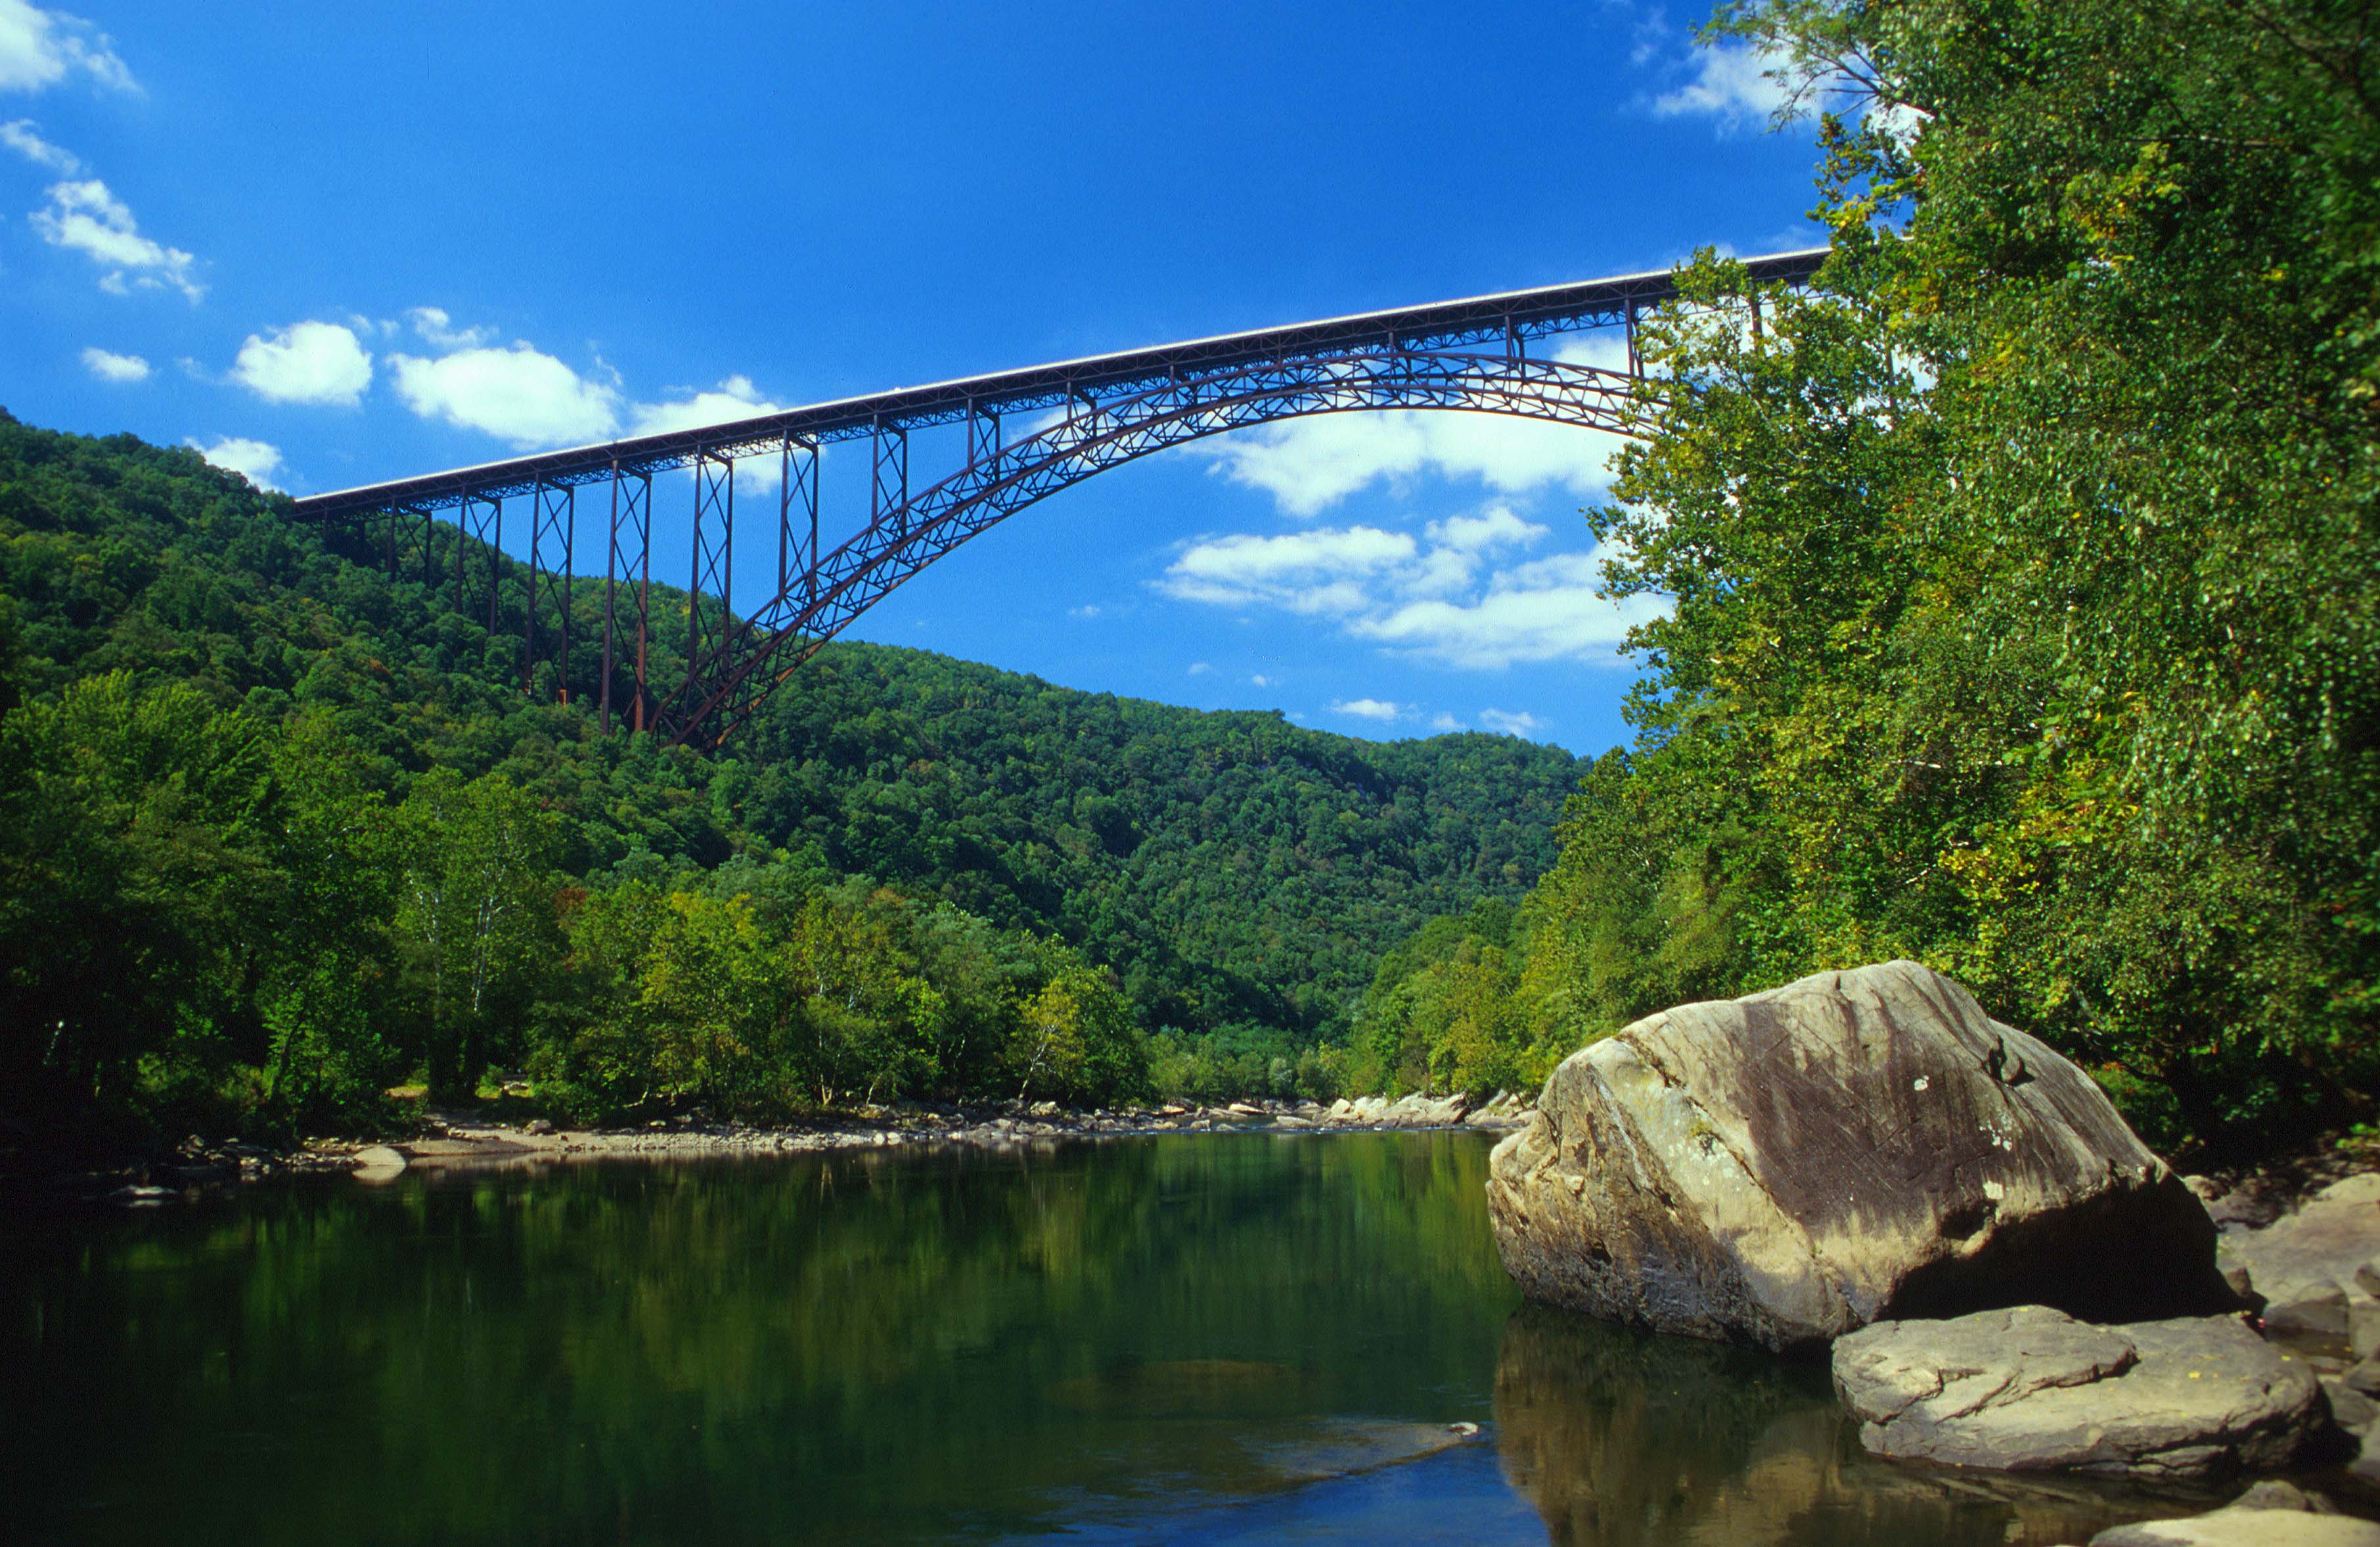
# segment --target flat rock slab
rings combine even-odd
[[[1877,1455],[1976,1468],[2180,1476],[2284,1467],[2316,1443],[2327,1421],[2314,1371],[2232,1317],[2185,1318],[2120,1325],[2092,1325],[2045,1307],[2022,1307],[1934,1322],[1881,1322],[1840,1340],[1832,1352],[1835,1387],[1860,1424],[1862,1444]]]
[[[1745,999],[1683,1005],[1645,1018],[1564,1060],[1548,1080],[1531,1122],[1494,1151],[1488,1193],[1504,1265],[1532,1298],[1669,1333],[1784,1348],[1822,1344],[1875,1321],[2038,1302],[2107,1320],[2210,1313],[2238,1303],[2215,1269],[2215,1229],[2199,1200],[2131,1131],[2090,1078],[2038,1040],[1991,1019],[1960,984],[1913,961],[1816,975]]]

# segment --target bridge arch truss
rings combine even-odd
[[[1637,311],[1675,296],[1666,272],[1296,325],[849,399],[735,423],[536,456],[299,500],[300,517],[382,528],[385,563],[399,569],[417,538],[425,579],[438,584],[430,525],[436,510],[454,511],[453,581],[457,609],[499,631],[505,566],[497,547],[506,502],[527,504],[528,544],[517,572],[523,687],[573,698],[571,633],[577,533],[604,531],[601,646],[594,692],[601,718],[704,749],[719,747],[812,654],[910,578],[1009,516],[1097,474],[1183,444],[1244,428],[1325,413],[1391,409],[1484,412],[1632,434],[1654,389],[1634,373]],[[655,473],[677,469],[692,473],[693,506],[683,622],[684,678],[652,684]],[[737,518],[735,466],[757,457],[776,463],[760,517],[773,526],[776,584],[739,613],[730,605]],[[829,442],[868,443],[868,511],[853,535],[829,549],[820,545],[820,457]],[[1628,331],[1628,371],[1609,371],[1530,352],[1532,342],[1549,335],[1615,324]],[[919,489],[910,480],[914,431],[963,425],[964,453],[955,469]],[[1802,283],[1825,254],[1806,251],[1749,262],[1755,282]]]

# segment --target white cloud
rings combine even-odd
[[[1104,609],[1097,604],[1086,604],[1067,609],[1067,615],[1079,619],[1092,619],[1101,615]]]
[[[1274,679],[1263,674],[1257,674],[1250,676],[1249,681],[1251,685],[1260,688],[1269,688],[1274,685]]]
[[[1777,57],[1741,45],[1705,48],[1697,52],[1694,79],[1676,90],[1656,97],[1652,105],[1656,116],[1708,116],[1718,119],[1722,127],[1734,127],[1749,116],[1766,120],[1787,104],[1789,93],[1784,85],[1767,73],[1784,63]]]
[[[1206,662],[1196,662],[1190,664],[1187,670],[1187,675],[1194,676],[1210,674],[1213,669],[1210,664]]]
[[[1405,712],[1397,702],[1366,697],[1352,700],[1334,701],[1330,707],[1330,713],[1385,723],[1394,721]]]
[[[1550,532],[1500,504],[1426,526],[1426,544],[1406,534],[1364,526],[1270,536],[1245,534],[1207,539],[1184,551],[1155,583],[1156,590],[1177,600],[1213,605],[1265,608],[1333,619],[1345,633],[1397,652],[1469,669],[1500,669],[1517,662],[1610,659],[1631,626],[1662,615],[1667,603],[1641,596],[1618,603],[1597,596],[1603,557],[1599,551],[1572,551],[1516,564],[1513,552],[1542,542]]]
[[[1432,719],[1431,724],[1432,729],[1443,733],[1460,732],[1465,728],[1463,721],[1450,713],[1440,713]]]
[[[1494,576],[1484,593],[1463,602],[1428,598],[1349,620],[1349,632],[1414,654],[1470,669],[1500,669],[1513,663],[1570,659],[1608,659],[1617,651],[1631,626],[1666,615],[1668,603],[1658,599],[1635,596],[1615,603],[1595,594],[1602,560],[1597,553],[1561,554]]]
[[[146,359],[137,356],[118,354],[94,347],[83,349],[81,359],[88,369],[101,380],[117,384],[129,384],[145,380],[152,373],[152,367]]]
[[[1425,474],[1477,479],[1508,494],[1555,484],[1584,493],[1608,486],[1607,463],[1621,443],[1618,438],[1581,428],[1480,413],[1399,410],[1321,415],[1291,420],[1191,446],[1231,481],[1265,491],[1289,515],[1306,518],[1378,481],[1408,480]]]
[[[1507,506],[1500,504],[1473,516],[1460,516],[1431,523],[1425,530],[1431,540],[1446,547],[1467,553],[1483,553],[1500,546],[1527,545],[1548,534],[1548,528],[1524,520]]]
[[[1387,410],[1318,415],[1294,419],[1190,445],[1184,451],[1209,462],[1210,469],[1234,482],[1264,491],[1290,516],[1307,518],[1378,481],[1402,482],[1427,474],[1478,481],[1508,495],[1557,485],[1585,495],[1609,487],[1609,462],[1622,444],[1620,438],[1597,430],[1481,412],[1435,410]],[[1617,334],[1581,335],[1555,347],[1547,358],[1613,371],[1626,370],[1626,338]]]
[[[1274,536],[1240,534],[1200,542],[1182,553],[1158,584],[1160,591],[1178,599],[1226,605],[1272,604],[1305,613],[1343,612],[1361,607],[1366,592],[1354,579],[1408,563],[1415,557],[1416,546],[1411,535],[1361,526]]]
[[[417,335],[432,347],[449,350],[477,347],[487,344],[493,334],[483,326],[459,330],[452,326],[452,318],[443,309],[425,306],[409,309],[405,314]],[[383,322],[381,326],[384,333],[395,333],[396,324]]]
[[[279,486],[272,481],[282,467],[282,456],[277,448],[267,443],[249,438],[219,437],[212,445],[205,445],[193,438],[185,442],[212,465],[240,474],[261,488],[276,491]]]
[[[415,414],[494,435],[523,450],[548,447],[625,435],[638,436],[726,424],[783,411],[782,406],[761,395],[748,376],[732,375],[709,390],[675,389],[677,395],[658,402],[634,402],[623,391],[619,376],[598,358],[595,371],[585,374],[522,340],[504,349],[488,345],[489,329],[458,326],[442,307],[409,308],[404,315],[416,335],[443,351],[432,359],[391,352],[385,359],[397,396]],[[735,469],[739,491],[775,486],[782,473],[777,457],[763,456],[742,458]]]
[[[137,91],[138,86],[107,36],[81,19],[62,13],[44,11],[22,0],[0,0],[0,91],[37,91],[59,82],[71,73],[82,73],[104,87]]]
[[[0,142],[37,164],[68,177],[79,175],[83,169],[81,161],[71,152],[42,139],[32,120],[21,119],[0,124]]]
[[[111,271],[99,281],[102,289],[114,294],[128,294],[132,288],[176,287],[195,303],[204,291],[190,276],[195,256],[140,235],[131,213],[100,180],[58,182],[47,190],[49,205],[29,217],[35,230],[51,244],[80,251]]]
[[[472,347],[431,359],[395,353],[386,358],[399,399],[417,415],[493,435],[523,450],[600,440],[614,433],[619,424],[620,395],[609,385],[585,379],[562,361],[521,342],[508,348]]]
[[[250,334],[241,347],[231,373],[232,379],[267,400],[281,403],[355,405],[372,379],[371,355],[362,347],[355,333],[343,324],[307,320],[267,337]]]
[[[1527,712],[1507,712],[1492,708],[1481,710],[1479,716],[1482,724],[1491,730],[1514,737],[1524,737],[1544,727],[1546,722]]]
[[[738,374],[723,380],[715,390],[695,392],[678,400],[636,406],[629,432],[639,435],[708,427],[783,411],[781,406],[760,396],[749,377]]]

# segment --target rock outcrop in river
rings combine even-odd
[[[1745,1547],[1817,1542],[1937,1541],[2083,1543],[2096,1531],[2157,1508],[2131,1480],[1971,1475],[1899,1466],[1842,1446],[1845,1414],[1797,1370],[1743,1348],[1658,1338],[1536,1305],[1523,1307],[1507,1324],[1495,1382],[1495,1433],[1506,1479],[1536,1503],[1553,1547],[1640,1547],[1648,1542],[1704,1542]]]
[[[1506,1267],[1533,1298],[1667,1332],[1784,1349],[1824,1343],[1873,1322],[2041,1302],[2095,1320],[2135,1320],[2226,1310],[2235,1300],[2216,1271],[2214,1228],[2199,1200],[2136,1138],[2084,1073],[2030,1035],[1992,1020],[1961,985],[1914,962],[1819,974],[1737,1001],[1687,1005],[1649,1017],[1568,1058],[1550,1077],[1529,1125],[1496,1148],[1488,1188],[1492,1221]]]
[[[1939,1321],[1876,1323],[1840,1340],[1833,1348],[1834,1382],[1873,1454],[1959,1466],[2022,1470],[2068,1469],[2156,1476],[2190,1476],[2285,1468],[2321,1443],[2330,1420],[2313,1369],[2250,1330],[2238,1317],[2184,1318],[2125,1325],[2090,1325],[2044,1307],[2029,1306]]]

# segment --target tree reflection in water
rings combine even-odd
[[[0,1475],[18,1538],[46,1542],[310,1547],[323,1543],[902,1543],[1065,1537],[1077,1543],[1338,1541],[1747,1547],[2004,1547],[2013,1522],[2028,1541],[2075,1541],[2128,1509],[2123,1493],[2064,1484],[2005,1491],[1867,1462],[1841,1431],[1820,1372],[1527,1310],[1499,1264],[1484,1209],[1488,1146],[1479,1135],[1189,1136],[995,1154],[888,1152],[722,1163],[605,1163],[251,1190],[138,1215],[46,1221],[0,1236]],[[1446,1443],[1463,1421],[1489,1432]]]

